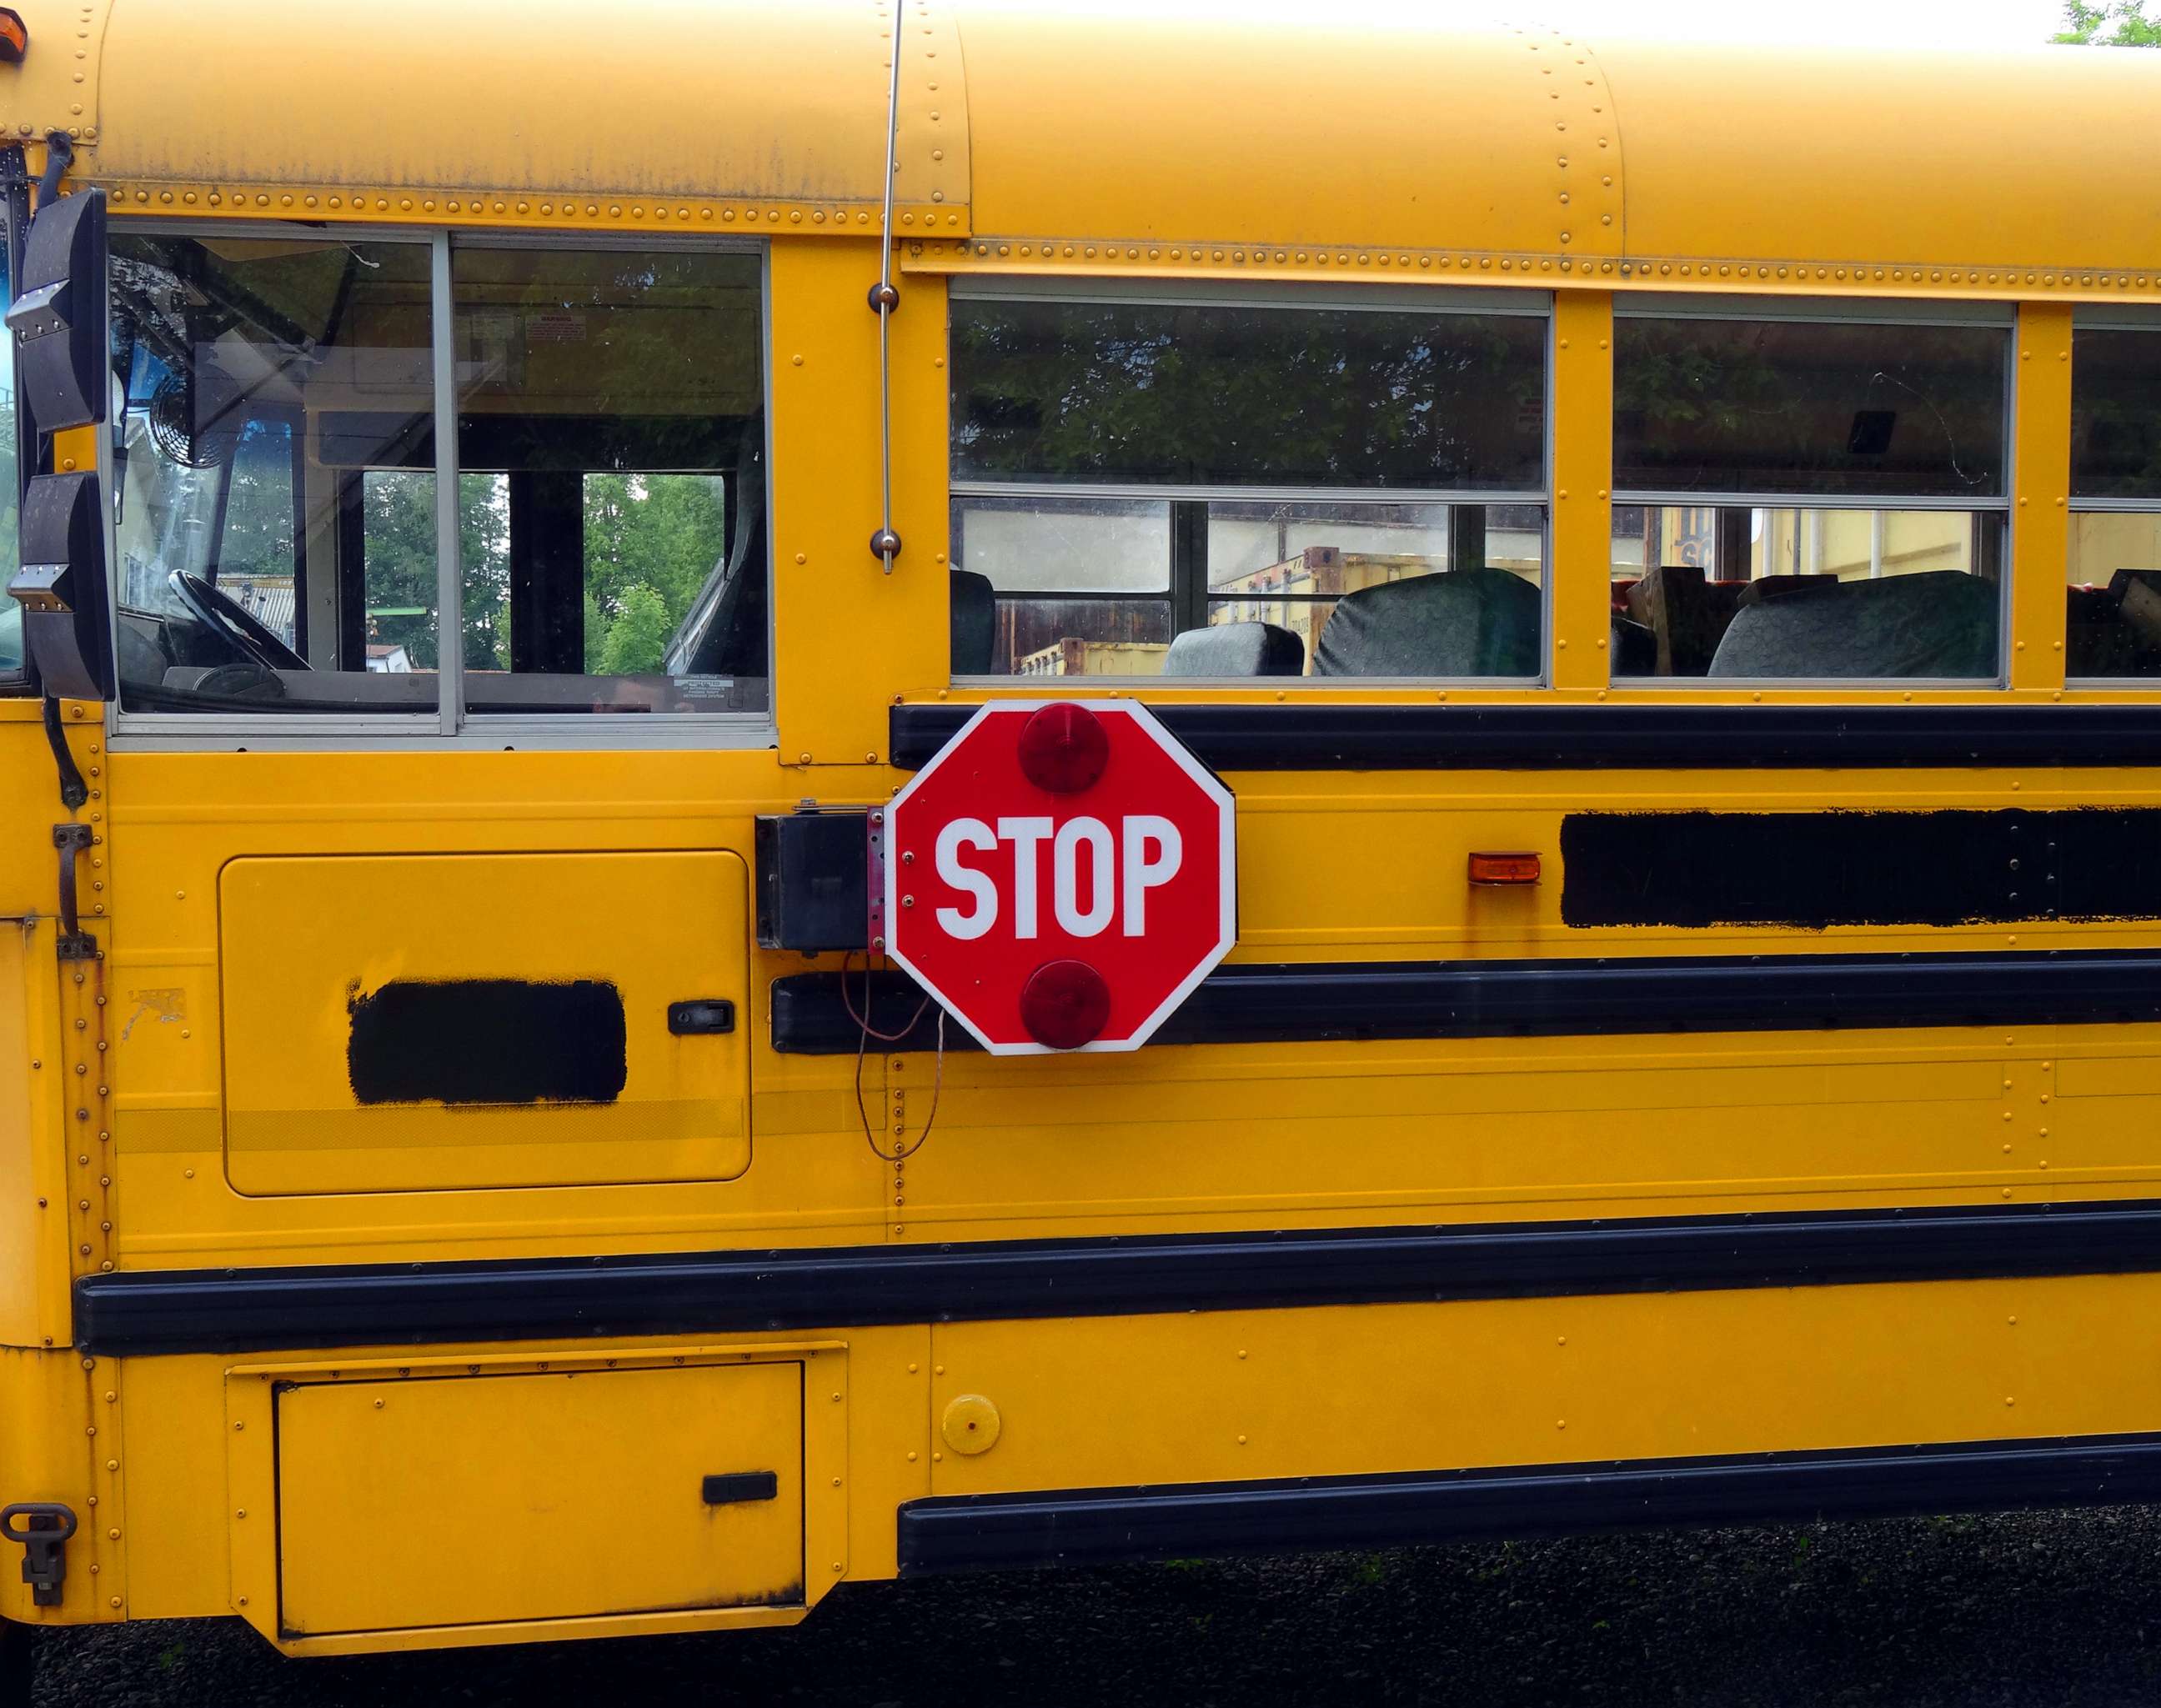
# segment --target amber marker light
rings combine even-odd
[[[12,8],[0,8],[0,64],[15,64],[22,62],[27,53],[29,37],[27,27],[19,13]]]
[[[1541,872],[1541,856],[1536,852],[1509,851],[1472,851],[1468,857],[1468,878],[1471,884],[1484,886],[1513,886],[1533,885],[1539,882]]]

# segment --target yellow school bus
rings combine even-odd
[[[1563,33],[1052,15],[903,0],[810,6],[26,0],[0,13],[0,172],[12,290],[0,778],[0,1619],[29,1626],[232,1614],[292,1656],[794,1622],[840,1582],[944,1570],[1745,1517],[1988,1508],[2161,1497],[2161,195],[2138,172],[2161,79],[2150,55],[1868,54],[1595,43]],[[987,1051],[880,951],[877,816],[984,705],[1139,703],[1237,801],[1237,945],[1138,1049]]]

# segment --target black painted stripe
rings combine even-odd
[[[2161,916],[2161,808],[2085,807],[2041,811],[2023,809],[1773,812],[1640,811],[1571,813],[1562,820],[1562,920],[1570,927],[1762,925],[1814,930],[1838,925],[1934,925],[2049,919],[2150,919]]]
[[[2151,767],[2161,763],[2161,705],[2007,706],[1409,705],[1226,705],[1150,700],[1150,708],[1203,763],[1217,771],[1823,768],[1935,767]],[[976,710],[973,706],[940,703],[897,705],[889,714],[893,763],[910,769],[925,764]]]
[[[2145,1502],[2161,1498],[2161,1435],[2145,1434],[1430,1472],[934,1497],[903,1505],[898,1517],[901,1573],[1094,1564],[1310,1547],[1375,1548],[1484,1537],[1528,1538],[1602,1529],[1924,1514]]]
[[[1212,972],[1153,1036],[1152,1045],[1528,1035],[1596,1035],[1972,1025],[2107,1023],[2161,1019],[2161,950],[1736,956],[1224,966]],[[922,1050],[937,1047],[936,1008],[924,1008],[921,988],[898,970],[865,973],[820,972],[785,975],[772,985],[772,1043],[778,1052],[855,1054],[862,1035],[848,1001],[881,1032],[903,1034],[888,1049]],[[948,1049],[976,1048],[963,1028],[946,1026]]]
[[[121,1355],[857,1327],[893,1324],[1159,1314],[1367,1303],[1444,1301],[2161,1271],[2161,1199],[2049,1206],[2004,1205],[1595,1221],[1151,1236],[384,1265],[236,1268],[88,1274],[76,1283],[76,1333],[86,1353]]]
[[[440,1102],[447,1105],[508,1105],[546,1102],[607,1103],[617,1100],[627,1079],[627,1028],[623,1002],[614,984],[593,979],[549,982],[512,979],[437,981],[398,980],[351,1000],[347,1057],[350,1084],[360,1104]]]

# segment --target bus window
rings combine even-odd
[[[2075,325],[2073,338],[2072,461],[2069,524],[2066,676],[2090,680],[2161,675],[2161,328],[2151,325]]]
[[[1297,638],[1300,674],[1535,676],[1540,673],[1541,585],[1544,554],[1544,514],[1539,506],[1303,501],[1289,503],[1216,502],[1207,505],[1206,566],[1211,626],[1264,623]],[[1452,621],[1440,634],[1407,620],[1363,626],[1350,621],[1322,646],[1337,606],[1348,594],[1442,573],[1478,591],[1475,620]],[[1355,630],[1357,633],[1357,669],[1340,669]],[[1393,646],[1405,649],[1392,669],[1377,649]]]
[[[1160,500],[1066,497],[1044,493],[1026,497],[956,497],[952,505],[951,541],[955,572],[952,669],[956,675],[1147,674],[1117,661],[1138,656],[1159,659],[1172,636],[1170,504]]]
[[[18,524],[20,487],[13,362],[14,339],[11,336],[0,337],[0,587],[3,587],[19,566]],[[0,693],[20,690],[24,676],[22,608],[17,601],[0,592]],[[0,315],[13,303],[12,280],[9,273],[9,245],[0,224]]]
[[[759,257],[746,252],[472,246],[453,252],[461,471],[482,482],[467,492],[462,543],[466,709],[473,714],[763,712],[768,704],[762,276]]]
[[[1294,294],[1059,295],[1009,284],[959,291],[952,303],[954,674],[1537,679],[1543,665],[1546,307],[1464,294],[1315,289]]]
[[[216,238],[114,233],[111,275],[115,367],[126,392],[112,427],[120,689],[125,711],[432,715],[436,703],[429,252],[424,244],[369,240]],[[393,537],[405,547],[396,581],[361,577],[362,553]],[[412,668],[393,678],[370,662],[393,637]]]
[[[1614,674],[1648,678],[1977,679],[2000,675],[2006,499],[2007,326],[1938,320],[1888,325],[1846,319],[1747,319],[1621,310],[1615,324]]]

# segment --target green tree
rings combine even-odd
[[[362,477],[366,600],[371,640],[403,644],[416,669],[432,669],[439,664],[434,474],[398,471],[368,471]],[[468,474],[460,476],[461,555],[465,591],[461,656],[468,669],[508,669],[508,521],[505,482],[500,475]]]
[[[706,578],[726,549],[722,482],[709,475],[599,473],[587,476],[584,482],[586,612],[585,647],[588,669],[613,674],[619,667],[605,662],[618,625],[631,619],[635,595],[648,595],[654,605],[638,604],[639,632],[633,650],[613,656],[646,658],[651,661],[619,668],[648,671],[659,669],[665,644],[690,608]],[[656,609],[661,617],[659,643],[648,648],[642,637]]]
[[[2059,44],[2124,47],[2161,47],[2161,19],[2149,19],[2146,14],[2147,0],[2105,0],[2100,4],[2088,4],[2085,0],[2065,0],[2064,14],[2066,28],[2051,39]]]
[[[642,583],[631,586],[624,591],[620,612],[612,622],[601,653],[600,673],[609,675],[652,673],[660,669],[663,654],[676,623],[661,595]]]

